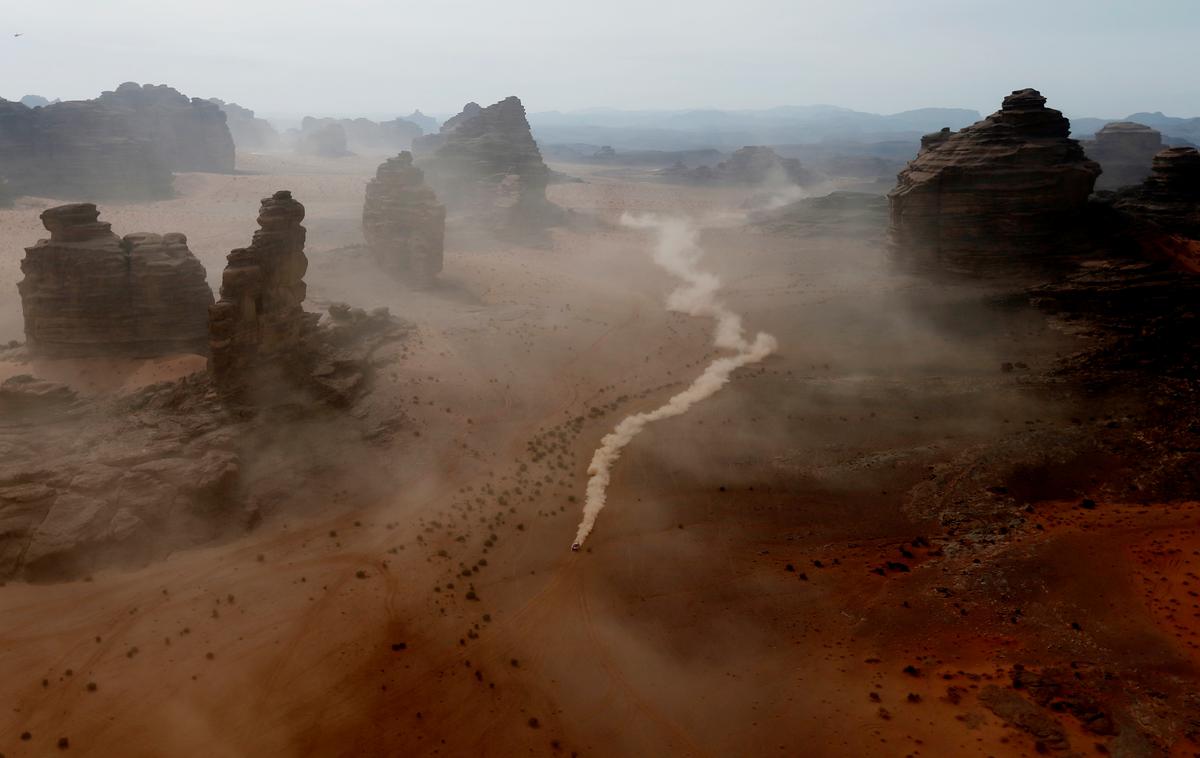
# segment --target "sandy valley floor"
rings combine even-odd
[[[99,571],[84,582],[0,586],[0,755],[52,755],[65,737],[71,754],[137,756],[440,756],[1026,755],[1048,747],[1043,727],[1011,728],[978,700],[993,685],[1007,688],[1013,663],[1040,666],[1076,661],[1084,672],[1110,670],[1136,688],[1156,679],[1170,701],[1200,664],[1197,607],[1200,537],[1194,505],[1161,506],[1132,523],[1141,505],[1116,503],[1079,511],[1074,493],[1039,497],[1028,527],[971,551],[941,549],[938,518],[911,507],[912,491],[972,447],[1016,432],[1052,427],[1089,412],[1031,379],[1074,346],[1026,306],[998,306],[979,291],[924,282],[891,270],[880,239],[755,235],[734,223],[742,196],[600,176],[550,188],[553,199],[586,219],[537,243],[486,242],[451,227],[442,286],[423,293],[399,287],[341,248],[358,243],[362,188],[377,159],[317,165],[252,155],[237,176],[183,175],[172,201],[100,208],[117,233],[183,231],[216,284],[225,252],[249,241],[259,198],[286,187],[308,208],[310,308],[340,300],[390,310],[417,325],[405,358],[382,371],[374,402],[402,407],[411,424],[386,448],[373,447],[344,483],[331,473],[330,500],[272,520],[233,542],[180,552],[153,566]],[[666,312],[662,301],[674,283],[649,260],[650,237],[614,223],[623,210],[689,215],[705,223],[706,266],[722,275],[727,299],[751,329],[774,333],[781,348],[691,413],[648,429],[617,463],[608,507],[583,552],[570,553],[591,450],[624,414],[653,407],[687,384],[712,357],[709,322]],[[0,340],[20,339],[19,257],[41,234],[32,200],[0,217]],[[163,367],[92,367],[92,389],[103,392],[200,367],[183,360]],[[1080,755],[1102,742],[1148,756],[1131,728],[1100,736],[1066,713],[1056,728]],[[1185,732],[1167,713],[1139,715],[1163,735]],[[70,378],[79,366],[40,366]]]

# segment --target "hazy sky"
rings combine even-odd
[[[604,0],[119,0],[0,0],[0,96],[15,100],[27,92],[66,99],[87,99],[124,81],[167,83],[192,96],[224,98],[268,114],[401,115],[417,107],[432,113],[454,113],[469,99],[487,103],[518,93],[530,111],[607,106],[626,108],[744,108],[827,103],[880,113],[925,106],[960,106],[991,113],[1009,90],[1032,85],[1068,115],[1117,116],[1149,109],[1182,116],[1200,116],[1196,47],[1200,34],[1200,0]]]

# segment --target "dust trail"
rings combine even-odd
[[[664,218],[651,215],[635,216],[625,214],[621,221],[623,225],[635,228],[656,230],[659,238],[652,258],[659,266],[683,280],[683,284],[668,295],[667,308],[694,316],[707,316],[716,319],[714,345],[719,348],[734,351],[734,355],[717,358],[685,389],[659,408],[625,417],[602,441],[591,460],[582,519],[571,549],[578,550],[591,532],[598,514],[604,507],[612,467],[627,444],[650,423],[683,414],[698,402],[714,394],[728,382],[733,371],[740,367],[761,361],[776,349],[777,341],[770,335],[760,331],[752,342],[746,340],[740,316],[727,308],[716,296],[721,281],[714,274],[700,270],[698,264],[702,252],[696,243],[697,229],[688,219]]]

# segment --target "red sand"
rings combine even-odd
[[[184,198],[109,214],[153,220],[149,228],[187,232],[213,274],[217,253],[248,236],[257,198],[284,185],[310,206],[311,300],[386,306],[419,325],[408,359],[386,370],[379,397],[404,402],[424,434],[395,443],[395,495],[382,503],[333,504],[317,518],[277,518],[230,544],[186,551],[145,569],[99,572],[87,582],[2,587],[0,752],[8,757],[49,754],[62,736],[76,755],[637,755],[1033,755],[1035,738],[1003,723],[975,699],[986,684],[1008,685],[1012,664],[1059,665],[1076,659],[1111,668],[1139,689],[1159,679],[1170,692],[1195,680],[1199,505],[1040,504],[1032,527],[995,546],[946,553],[933,525],[913,522],[899,511],[899,495],[931,465],[1023,418],[1055,413],[1024,400],[1015,378],[997,375],[995,354],[1050,361],[1023,331],[963,346],[942,366],[946,338],[916,322],[905,324],[901,351],[874,342],[897,339],[870,318],[877,300],[909,285],[884,279],[874,258],[843,271],[837,244],[734,236],[716,261],[749,325],[780,336],[781,354],[689,415],[646,432],[618,464],[609,506],[583,552],[569,552],[590,450],[624,413],[656,405],[709,360],[708,324],[664,313],[661,299],[671,283],[647,262],[644,238],[624,230],[557,231],[546,248],[450,241],[443,293],[410,293],[324,254],[354,240],[356,176],[183,177]],[[553,188],[558,201],[579,208],[670,208],[694,214],[737,202],[713,193],[597,179]],[[1086,755],[1105,739],[1058,715],[1072,748]],[[167,362],[92,385],[110,389],[191,364]],[[871,571],[910,552],[909,573]],[[11,210],[4,217],[6,238],[27,219]],[[584,416],[578,434],[561,425]],[[821,319],[847,325],[834,334]]]

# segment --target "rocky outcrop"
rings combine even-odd
[[[841,191],[836,191],[827,195],[800,199],[780,207],[751,212],[747,220],[750,228],[776,234],[795,236],[814,236],[852,233],[859,237],[880,237],[886,228],[888,207],[886,198],[877,194]]]
[[[304,251],[306,231],[302,223],[306,209],[287,191],[280,191],[262,201],[258,219],[260,227],[254,234],[250,246],[231,251],[222,278],[219,301],[209,309],[210,367],[219,390],[230,398],[241,395],[263,376],[288,372],[292,364],[299,359],[308,321],[301,305],[306,295],[304,277],[308,264]]]
[[[438,201],[436,194],[425,184],[423,172],[412,164],[412,154],[406,151],[380,165],[376,177],[367,184],[362,221],[364,236],[374,258],[384,269],[421,284],[429,284],[442,269],[445,222],[445,208]]]
[[[1088,159],[1079,143],[1069,137],[1069,121],[1058,111],[1045,107],[1045,99],[1036,90],[1024,89],[1005,97],[1000,111],[958,132],[943,131],[923,138],[920,154],[899,174],[896,187],[889,193],[890,231],[894,243],[912,260],[959,272],[978,273],[992,268],[1054,259],[1057,254],[1070,252],[1085,240],[1082,218],[1101,167]]]
[[[0,167],[14,194],[71,199],[129,200],[135,201],[168,197],[172,191],[172,177],[169,165],[151,138],[137,126],[134,112],[93,101],[58,103],[35,109],[0,99]]]
[[[1113,205],[1121,212],[1153,224],[1164,231],[1194,240],[1200,240],[1200,153],[1195,148],[1177,147],[1163,150],[1154,156],[1151,175],[1140,185],[1118,193]]]
[[[232,173],[235,165],[235,146],[222,109],[214,103],[197,98],[190,98],[166,85],[141,85],[126,81],[114,91],[103,92],[95,103],[127,112],[138,133],[152,141],[160,156],[173,171]]]
[[[1154,156],[1164,147],[1161,133],[1147,126],[1132,122],[1114,122],[1106,125],[1097,132],[1092,140],[1084,141],[1083,146],[1088,157],[1101,165],[1103,171],[1095,185],[1096,190],[1115,189],[1140,183],[1149,175]]]
[[[302,122],[299,137],[301,152],[329,157],[338,157],[352,152],[375,153],[393,153],[410,148],[414,138],[421,136],[423,130],[415,124],[399,118],[384,122],[376,122],[365,118],[342,119],[305,117]],[[340,129],[341,136],[336,136]]]
[[[119,238],[111,230],[110,224],[98,221],[99,212],[93,203],[53,207],[40,215],[50,237],[27,249],[21,267],[25,277],[19,284],[28,347],[39,354],[63,357],[110,355],[150,356],[180,352],[205,352],[207,337],[207,311],[213,300],[203,266],[189,250],[185,235],[138,233]]]
[[[50,100],[42,96],[30,94],[22,97],[19,101],[22,104],[30,108],[43,107],[51,104]]]
[[[0,409],[5,421],[0,431],[0,581],[19,576],[34,580],[52,581],[82,576],[99,565],[141,563],[239,526],[243,516],[238,445],[246,430],[228,428],[222,408],[208,399],[203,376],[172,385],[157,385],[119,401],[79,400],[68,387],[20,375],[0,384]]]
[[[228,103],[211,97],[208,101],[218,106],[226,114],[226,122],[237,149],[252,152],[273,150],[278,148],[280,143],[280,135],[268,120],[256,117],[255,112],[234,103]]]
[[[338,158],[345,157],[351,154],[348,148],[347,136],[343,126],[335,120],[320,120],[306,117],[304,121],[296,143],[296,151],[300,154],[328,158]]]
[[[681,161],[659,172],[661,177],[674,181],[701,184],[765,185],[805,185],[814,183],[820,179],[816,174],[805,169],[798,159],[781,157],[768,146],[746,146],[734,152],[728,160],[720,162],[714,167],[704,166],[688,169]]]
[[[403,119],[418,126],[422,130],[422,134],[433,134],[438,128],[438,124],[437,120],[423,113],[417,109],[407,116],[403,117]]]
[[[450,209],[490,215],[501,225],[538,226],[556,222],[562,212],[546,199],[546,188],[550,180],[550,173],[532,136],[523,105],[517,97],[510,97],[486,108],[469,102],[461,113],[445,122],[438,133],[414,139],[413,148],[428,180]]]

